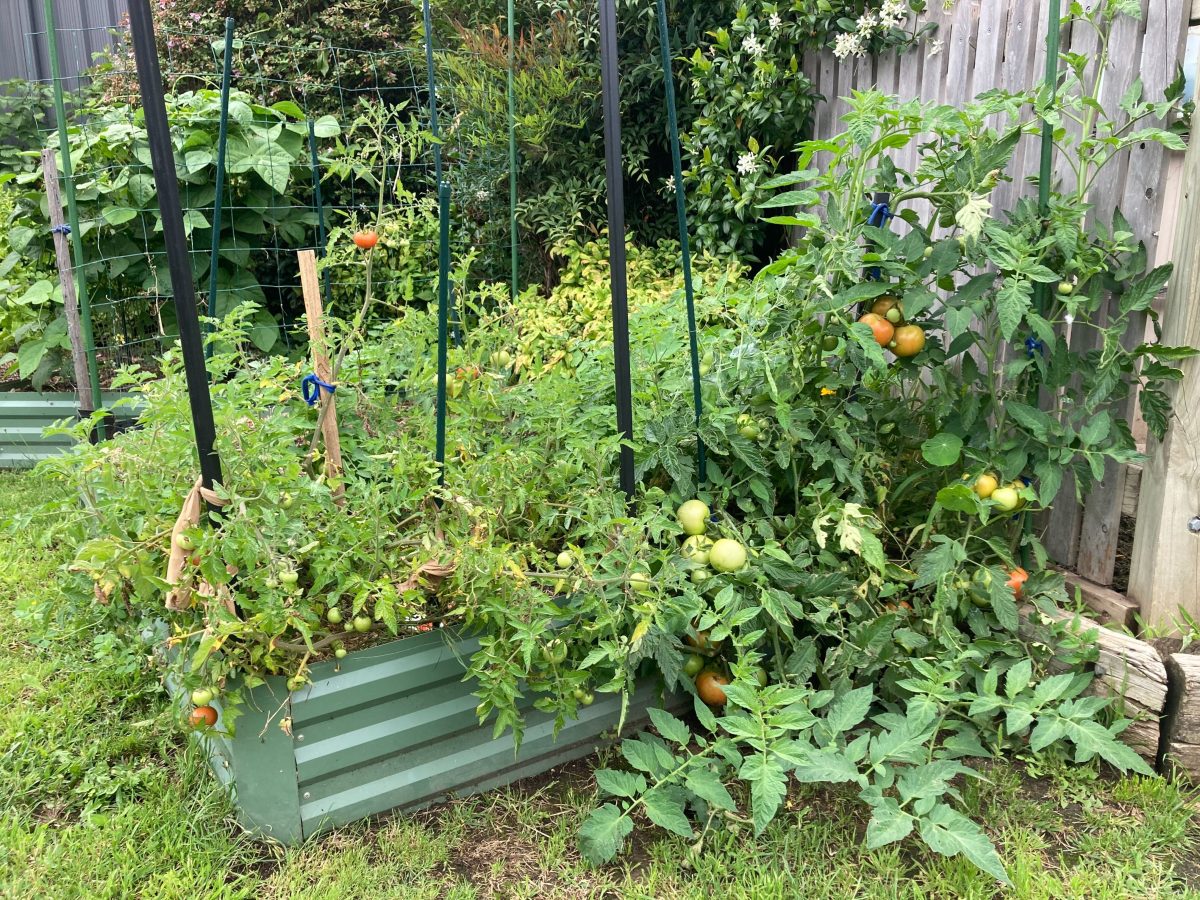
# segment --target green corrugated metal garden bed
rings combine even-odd
[[[339,662],[321,662],[310,668],[311,684],[290,694],[280,676],[250,691],[233,736],[224,735],[219,721],[216,732],[197,736],[208,751],[212,768],[231,790],[241,824],[253,834],[293,844],[327,829],[391,810],[413,810],[452,795],[463,795],[498,787],[593,753],[619,723],[620,696],[602,695],[554,735],[553,718],[532,708],[532,698],[525,699],[526,730],[518,753],[510,733],[493,739],[491,724],[478,725],[473,684],[463,681],[465,660],[479,648],[477,639],[461,639],[448,628],[353,652]],[[632,731],[647,724],[646,707],[660,704],[656,689],[646,686],[631,699],[625,728]]]
[[[18,469],[29,468],[42,460],[60,453],[70,446],[73,440],[67,435],[44,435],[44,429],[59,421],[76,417],[78,406],[76,394],[63,393],[0,392],[0,469]],[[121,393],[105,393],[102,398],[106,407],[129,395]]]

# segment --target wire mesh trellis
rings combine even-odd
[[[442,142],[434,142],[429,115],[429,75],[421,41],[385,53],[328,45],[301,48],[232,37],[224,182],[218,199],[216,178],[222,120],[221,81],[227,43],[223,34],[160,32],[161,61],[193,272],[202,312],[223,316],[244,301],[258,305],[250,337],[264,351],[290,351],[304,338],[296,323],[303,311],[295,251],[309,248],[330,256],[324,273],[328,314],[342,317],[362,299],[361,259],[349,236],[361,227],[379,230],[373,281],[379,309],[386,311],[435,301],[438,273],[438,186],[433,157],[435,145],[443,151],[442,179],[451,188],[453,217],[449,248],[458,291],[505,275],[510,267],[508,223],[508,159],[471,137],[481,128],[508,129],[505,119],[483,122],[479,111],[504,108],[487,97],[470,114],[456,107],[453,78],[470,68],[461,51],[436,50],[433,67],[442,121]],[[76,260],[91,299],[95,354],[102,384],[108,384],[121,365],[151,366],[174,337],[174,319],[133,59],[125,33],[114,25],[115,46],[68,96],[67,129],[72,161],[80,252]],[[95,39],[82,29],[57,29],[57,40],[68,49]],[[58,123],[51,117],[36,124],[40,144],[56,145]],[[50,38],[46,31],[26,35],[29,51]],[[68,86],[52,78],[29,91]]]

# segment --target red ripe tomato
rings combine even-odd
[[[206,705],[195,707],[192,711],[190,717],[190,721],[193,728],[210,728],[216,725],[218,718],[218,712],[211,706]]]
[[[893,339],[895,332],[895,326],[885,318],[875,313],[866,313],[858,321],[867,325],[871,328],[875,341],[881,346],[887,346]]]
[[[1015,598],[1019,599],[1022,597],[1023,587],[1029,576],[1025,569],[1018,567],[1010,572],[1009,578],[1006,584],[1013,591]]]
[[[377,243],[378,239],[376,232],[364,230],[354,234],[353,239],[354,243],[360,248],[366,250],[372,249]]]
[[[724,706],[727,701],[727,697],[723,687],[729,684],[729,679],[722,674],[709,670],[701,672],[695,681],[697,692],[703,702],[711,706]]]

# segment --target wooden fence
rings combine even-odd
[[[814,135],[822,139],[839,133],[851,91],[874,88],[903,98],[958,105],[989,89],[1024,90],[1037,85],[1044,74],[1048,0],[957,0],[948,12],[935,0],[920,20],[938,23],[935,40],[905,52],[838,60],[828,51],[805,62],[805,71],[826,99],[815,112]],[[1068,481],[1044,527],[1044,540],[1056,561],[1080,574],[1084,588],[1111,615],[1129,620],[1137,605],[1107,589],[1113,580],[1122,512],[1134,512],[1140,468],[1112,465],[1082,506],[1072,501],[1073,487]],[[1121,210],[1146,245],[1151,259],[1161,262],[1171,257],[1181,186],[1183,154],[1168,152],[1148,141],[1106,167],[1090,196],[1098,220],[1108,222],[1115,207]],[[1142,0],[1143,19],[1122,18],[1115,24],[1110,47],[1110,70],[1103,75],[1100,100],[1105,109],[1116,112],[1121,97],[1137,77],[1142,79],[1145,98],[1159,98],[1184,60],[1191,0]],[[1013,181],[999,184],[991,197],[993,211],[1009,210],[1020,196],[1036,193],[1039,139],[1029,134],[1018,143],[1010,169]],[[1063,47],[1093,60],[1097,57],[1096,34],[1084,23],[1074,23],[1062,31]],[[894,152],[896,165],[910,169],[916,163],[917,146],[911,145]],[[1133,417],[1139,442],[1145,444],[1145,431],[1132,404],[1114,412]],[[1060,163],[1055,170],[1056,181],[1069,187],[1071,172]],[[1200,612],[1200,597],[1185,604]],[[1085,336],[1073,335],[1071,340],[1081,344]],[[1085,0],[1085,8],[1102,0]]]

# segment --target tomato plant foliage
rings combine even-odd
[[[563,277],[549,297],[486,287],[461,292],[466,337],[450,354],[448,450],[443,489],[432,461],[436,323],[431,311],[401,304],[397,318],[361,329],[333,317],[328,326],[347,352],[337,392],[346,473],[331,481],[311,448],[317,413],[298,400],[303,364],[259,353],[248,338],[258,312],[247,303],[216,326],[210,367],[224,477],[212,525],[189,530],[190,555],[179,585],[164,580],[172,523],[193,480],[192,439],[180,359],[169,353],[157,378],[131,370],[123,378],[146,402],[140,429],[43,464],[78,487],[83,503],[53,509],[56,533],[77,544],[66,592],[115,643],[160,650],[184,688],[220,691],[223,728],[234,727],[240,692],[272,673],[302,687],[313,661],[439,624],[480,638],[469,664],[481,721],[521,738],[523,695],[562,724],[597,693],[622,694],[650,678],[692,703],[689,722],[674,707],[650,711],[655,730],[622,741],[620,767],[596,772],[602,801],[579,833],[583,855],[598,863],[618,854],[638,815],[700,848],[713,828],[766,828],[797,783],[836,783],[856,792],[870,814],[865,839],[873,848],[917,835],[937,853],[962,856],[1003,882],[1006,871],[985,832],[961,812],[960,785],[999,753],[1045,754],[1150,773],[1119,737],[1130,722],[1089,691],[1095,642],[1058,611],[1068,599],[1027,516],[1050,505],[1068,480],[1083,491],[1113,462],[1136,457],[1119,404],[1138,380],[1149,425],[1162,431],[1173,362],[1193,351],[1126,340],[1170,272],[1152,268],[1121,217],[1089,229],[1086,185],[1132,134],[1178,147],[1174,130],[1097,121],[1086,83],[1071,64],[1058,98],[992,93],[961,109],[906,103],[872,93],[854,96],[844,135],[798,148],[799,171],[773,180],[809,226],[793,246],[754,278],[704,259],[697,308],[705,357],[700,424],[694,420],[686,325],[671,245],[631,250],[631,266],[653,282],[630,297],[638,493],[631,504],[617,489],[613,370],[598,246],[562,244]],[[1031,110],[1055,120],[1086,116],[1101,139],[1068,147],[1081,187],[1053,196],[1048,217],[1026,201],[998,219],[989,206]],[[916,355],[897,359],[858,318],[885,295],[927,339]],[[1179,110],[1179,85],[1160,103],[1126,95],[1121,122],[1168,119]],[[704,541],[682,533],[676,509],[693,498],[708,506]],[[899,224],[869,226],[865,195],[889,190]],[[886,151],[915,142],[921,149],[913,171],[897,170]],[[695,698],[697,678],[724,691],[712,708]],[[351,272],[363,255],[341,248],[327,262]],[[167,589],[191,588],[191,602],[164,610]],[[60,604],[33,598],[25,613],[64,614]],[[1030,571],[1018,601],[1009,582],[1018,563]],[[708,542],[725,539],[728,561],[712,565]],[[696,468],[698,438],[708,450],[707,479]],[[400,239],[383,217],[381,248]]]

